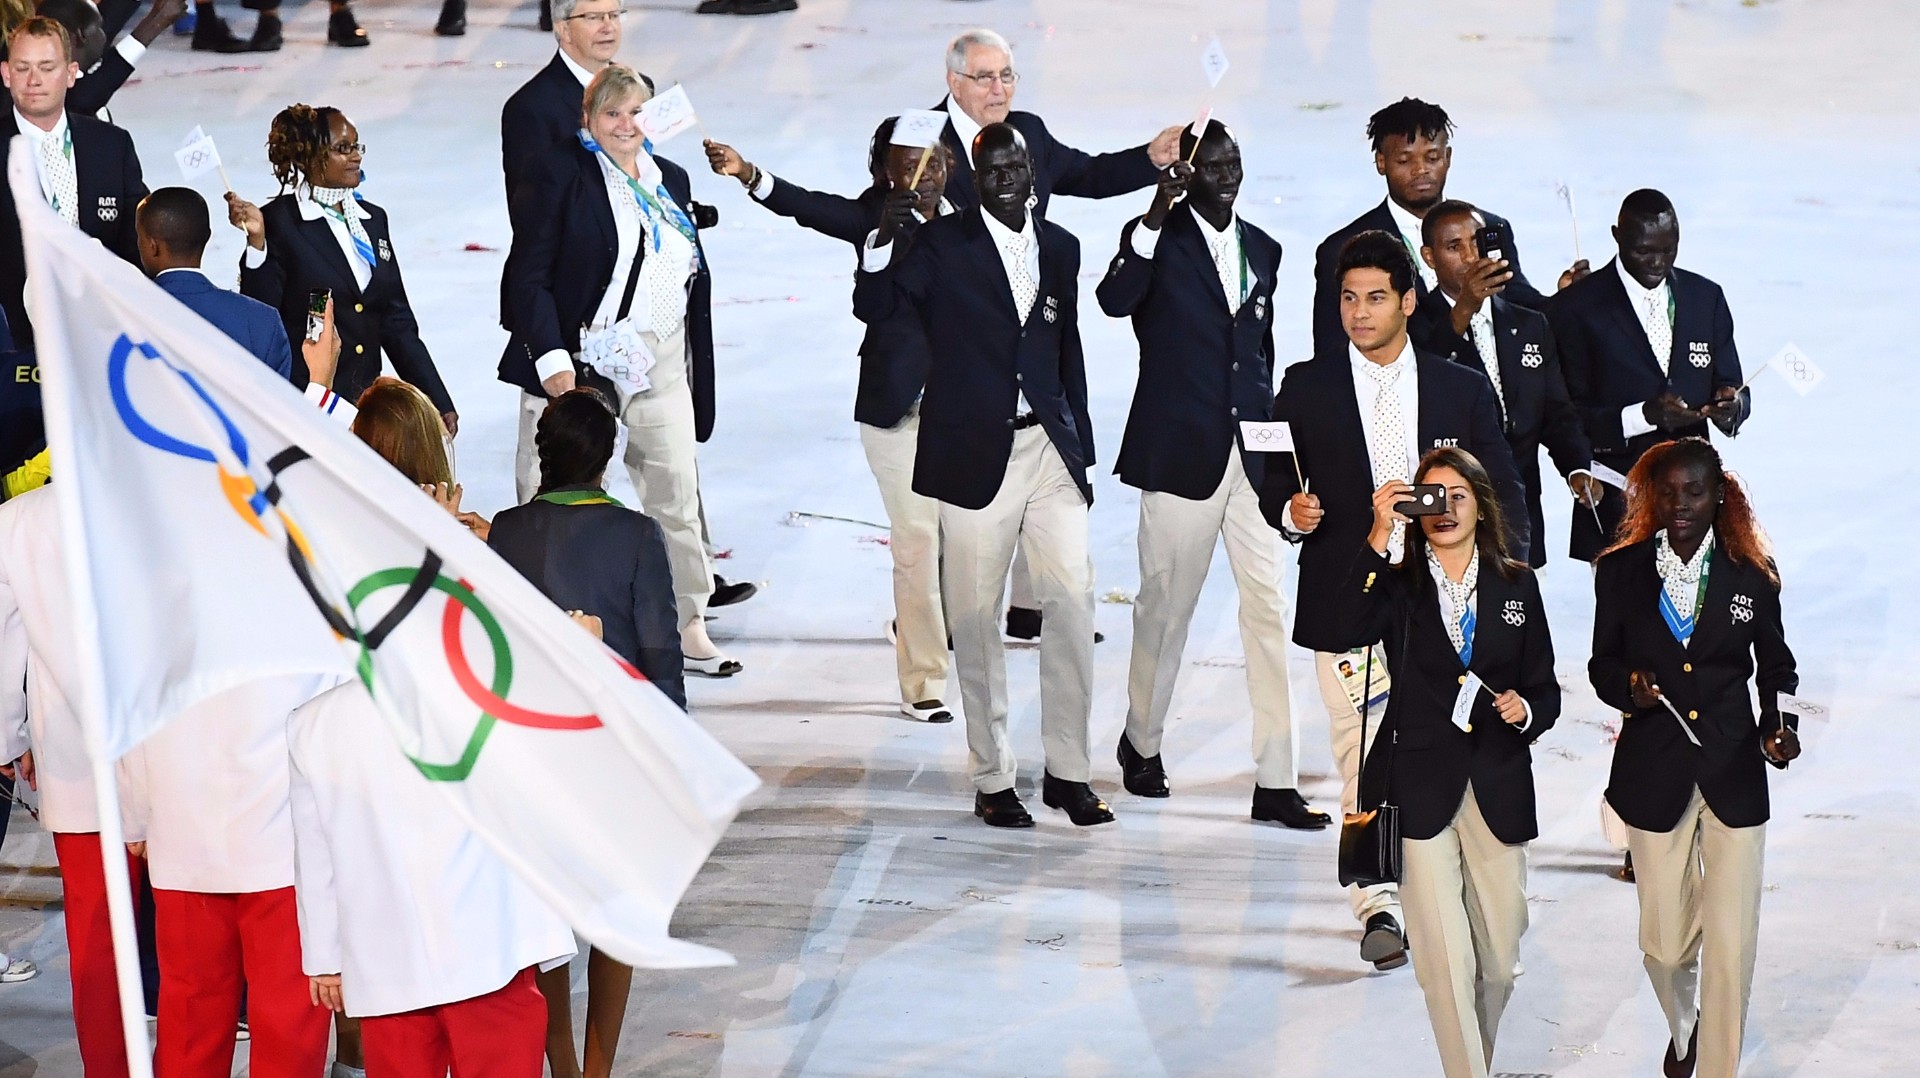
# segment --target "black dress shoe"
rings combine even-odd
[[[1153,798],[1166,798],[1171,796],[1160,754],[1150,757],[1142,756],[1131,744],[1127,735],[1123,732],[1117,747],[1117,759],[1122,771],[1123,785],[1129,792],[1138,796]]]
[[[1034,826],[1034,821],[1012,788],[990,794],[977,792],[974,813],[990,826],[1006,828],[1030,828]]]
[[[713,577],[714,587],[708,602],[709,608],[722,607],[739,603],[757,594],[757,585],[748,581],[730,582],[717,574]]]
[[[1684,1059],[1676,1058],[1676,1050],[1674,1042],[1670,1041],[1663,1060],[1663,1075],[1667,1078],[1690,1078],[1695,1072],[1697,1057],[1698,1024],[1696,1019],[1696,1026],[1690,1037],[1687,1054]]]
[[[734,14],[735,0],[703,0],[696,8],[696,14]]]
[[[1407,964],[1405,936],[1397,921],[1390,913],[1373,914],[1366,923],[1361,946],[1361,958],[1383,971],[1394,969]]]
[[[370,41],[364,29],[360,27],[350,8],[344,6],[330,14],[327,37],[329,44],[341,47],[363,47],[369,45]]]
[[[753,15],[766,14],[797,10],[798,6],[797,0],[735,0],[731,13],[739,15]]]
[[[1022,640],[1036,640],[1041,636],[1042,614],[1036,609],[1011,606],[1007,610],[1005,631],[1007,636]],[[1104,641],[1104,634],[1096,630],[1093,638],[1096,644]]]
[[[1043,781],[1042,798],[1045,805],[1065,811],[1076,826],[1093,826],[1114,821],[1115,817],[1106,803],[1095,794],[1088,783],[1063,781],[1047,773]]]
[[[193,51],[204,51],[227,54],[241,53],[253,51],[251,43],[234,35],[225,20],[215,16],[197,19],[190,46]]]
[[[1255,821],[1280,823],[1289,828],[1303,830],[1323,830],[1332,823],[1329,814],[1312,809],[1294,788],[1275,789],[1256,786],[1252,804],[1251,817]]]
[[[466,28],[466,0],[444,0],[434,31],[437,36],[464,36]]]
[[[553,28],[550,0],[541,0],[538,19],[538,28],[543,32],[551,32]]]
[[[257,21],[255,29],[248,42],[249,51],[260,52],[278,51],[283,46],[283,36],[281,20],[277,14],[262,14]]]

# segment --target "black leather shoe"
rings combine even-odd
[[[343,7],[330,14],[327,38],[329,44],[341,47],[363,47],[369,45],[370,41],[364,29],[360,27],[350,8]]]
[[[1407,960],[1405,936],[1397,921],[1391,914],[1382,912],[1374,915],[1367,920],[1361,946],[1361,957],[1365,961],[1371,962],[1378,970],[1386,971],[1405,965]]]
[[[714,589],[708,601],[709,608],[729,606],[746,600],[757,594],[757,585],[748,581],[730,582],[717,574],[714,577]]]
[[[464,36],[466,28],[466,0],[444,0],[434,31],[437,36]]]
[[[1042,798],[1045,805],[1065,811],[1076,826],[1093,826],[1114,821],[1115,817],[1106,803],[1095,794],[1088,783],[1059,780],[1047,772],[1043,780]]]
[[[1117,759],[1122,771],[1123,785],[1127,791],[1137,796],[1153,798],[1166,798],[1171,796],[1160,754],[1149,757],[1142,756],[1131,744],[1127,735],[1123,732],[1117,747]]]
[[[254,51],[251,43],[234,35],[224,19],[209,15],[208,17],[197,19],[190,46],[193,51],[204,51],[227,54],[241,53]]]
[[[262,14],[259,18],[249,41],[249,51],[260,52],[278,51],[283,46],[283,36],[281,20],[278,15]]]
[[[1303,830],[1323,830],[1332,823],[1329,814],[1312,809],[1294,788],[1275,789],[1256,786],[1252,804],[1251,817],[1255,821],[1279,823],[1289,828]]]
[[[977,792],[974,813],[990,826],[1006,828],[1030,828],[1034,826],[1034,821],[1012,788],[990,794]]]
[[[1667,1078],[1690,1078],[1695,1072],[1697,1057],[1696,1053],[1698,1034],[1697,1020],[1696,1027],[1690,1037],[1689,1046],[1686,1057],[1682,1059],[1676,1058],[1676,1048],[1671,1039],[1663,1060],[1663,1075]]]
[[[1007,611],[1005,632],[1007,636],[1022,640],[1036,640],[1041,636],[1042,616],[1040,610],[1010,606]],[[1096,630],[1093,638],[1096,644],[1104,641],[1104,634]]]
[[[696,14],[734,14],[735,0],[703,0],[696,8]]]
[[[753,15],[766,14],[797,10],[798,6],[797,0],[736,0],[732,10],[733,15]]]

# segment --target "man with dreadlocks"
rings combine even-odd
[[[1346,241],[1362,232],[1377,229],[1402,238],[1417,271],[1415,286],[1418,300],[1437,286],[1433,271],[1419,257],[1422,223],[1427,211],[1445,199],[1445,185],[1451,162],[1453,124],[1444,108],[1415,98],[1404,98],[1374,113],[1366,131],[1372,145],[1376,171],[1386,179],[1387,195],[1383,202],[1328,237],[1316,250],[1312,324],[1314,355],[1340,354],[1348,343],[1340,318],[1339,288],[1335,268]],[[1510,241],[1506,260],[1511,273],[1503,281],[1503,296],[1510,302],[1537,310],[1546,300],[1525,278],[1507,220],[1482,210],[1486,225],[1506,227]],[[1584,260],[1561,275],[1561,288],[1587,273]]]

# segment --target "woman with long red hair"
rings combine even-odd
[[[1767,765],[1784,769],[1801,751],[1793,716],[1779,710],[1778,696],[1798,689],[1795,660],[1783,636],[1779,574],[1744,488],[1705,439],[1687,438],[1649,449],[1627,477],[1628,509],[1614,544],[1595,562],[1596,609],[1589,679],[1601,699],[1624,717],[1605,797],[1626,824],[1641,913],[1639,937],[1646,968],[1672,1035],[1663,1064],[1665,1076],[1731,1078],[1738,1068],[1756,950],[1765,825],[1769,816]],[[1758,688],[1759,714],[1754,711],[1748,683]]]

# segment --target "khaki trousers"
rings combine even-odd
[[[1345,654],[1315,652],[1319,689],[1329,717],[1329,733],[1334,761],[1342,778],[1341,806],[1343,813],[1354,813],[1357,799],[1362,751],[1360,714],[1352,705],[1339,681],[1335,665]],[[1401,912],[1396,884],[1382,884],[1369,887],[1349,887],[1350,902],[1356,919],[1362,923],[1377,913],[1389,913],[1400,919]],[[1383,715],[1376,709],[1368,715],[1366,725],[1367,751],[1370,755]],[[1385,650],[1376,645],[1373,659],[1376,669],[1385,669]]]
[[[1000,629],[1001,607],[1016,546],[1023,550],[1031,568],[1035,598],[1047,627],[1039,647],[1042,740],[1047,771],[1064,781],[1085,782],[1090,778],[1088,735],[1092,693],[1093,571],[1088,548],[1088,505],[1043,428],[1034,426],[1017,431],[1000,490],[986,507],[974,511],[941,502],[942,579],[967,730],[970,776],[978,791],[989,794],[1013,788],[1017,766],[1008,736],[1005,655]]]
[[[1504,844],[1487,828],[1470,785],[1452,823],[1432,839],[1402,841],[1403,875],[1400,891],[1413,963],[1447,1078],[1488,1078],[1497,1028],[1513,989],[1520,941],[1529,923],[1525,892],[1527,867],[1526,846]]]
[[[1673,1043],[1684,1050],[1697,1024],[1699,1032],[1696,1078],[1733,1078],[1738,1068],[1756,953],[1766,826],[1730,827],[1719,821],[1696,789],[1674,830],[1662,833],[1627,827],[1640,907],[1639,937],[1646,971],[1668,1022]]]
[[[1252,747],[1258,787],[1287,790],[1298,786],[1298,759],[1292,733],[1283,610],[1276,553],[1277,535],[1260,512],[1258,493],[1247,478],[1238,448],[1234,448],[1219,486],[1209,498],[1197,501],[1162,492],[1142,492],[1138,532],[1141,587],[1133,607],[1133,641],[1129,672],[1126,734],[1133,747],[1144,756],[1157,756],[1194,614],[1217,540],[1223,541],[1239,595],[1239,622],[1252,715]]]
[[[913,491],[912,482],[919,426],[918,405],[892,429],[859,423],[861,442],[888,516],[895,622],[897,676],[903,702],[913,703],[945,698],[948,667],[947,626],[940,585],[940,503]]]

